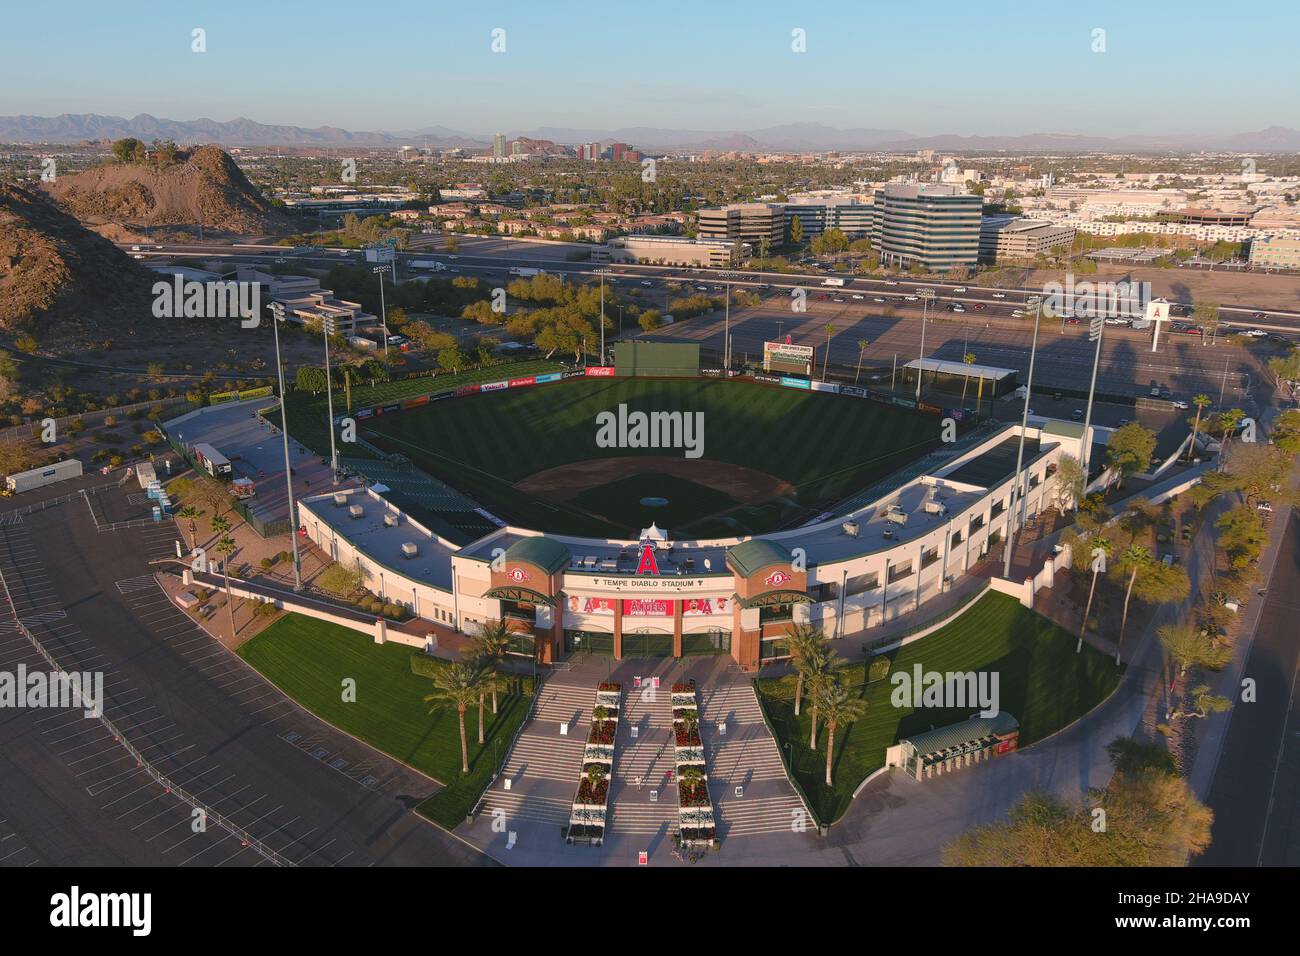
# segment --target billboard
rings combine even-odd
[[[586,375],[589,377],[613,377],[615,374],[615,367],[611,366],[591,366],[586,368]]]
[[[623,600],[622,612],[624,616],[642,617],[647,616],[669,616],[674,614],[674,599],[657,599],[636,598]]]
[[[796,345],[780,342],[764,342],[764,350],[763,369],[769,372],[781,372],[789,374],[810,375],[814,359],[815,349],[811,346]]]
[[[810,389],[811,385],[810,381],[806,379],[784,377],[780,379],[781,386],[803,389]]]
[[[731,613],[732,605],[731,598],[725,596],[709,598],[682,598],[682,612],[684,617],[695,617],[702,616],[723,615]]]

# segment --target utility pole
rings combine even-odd
[[[917,293],[923,300],[923,312],[921,332],[920,353],[918,364],[918,379],[916,393],[916,399],[919,403],[921,396],[924,370],[923,366],[925,353],[925,336],[928,312],[928,305],[935,295],[934,290],[929,288],[917,289]]]
[[[1021,430],[1019,438],[1017,461],[1009,500],[1004,562],[1004,578],[1009,579],[1014,541],[1016,501],[1022,477],[1023,457],[1024,447],[1036,354],[1036,348],[1042,311],[1041,297],[1035,296],[1035,317],[1028,376],[1022,414]]]
[[[725,288],[724,337],[724,375],[731,367],[730,339],[729,330],[730,281],[727,281]]]
[[[605,320],[604,299],[605,273],[602,269],[600,281],[600,316],[599,320],[600,324],[601,356],[600,364],[603,366],[606,360],[605,341],[605,329],[604,324]]]
[[[297,522],[293,494],[287,423],[286,394],[278,337],[278,327],[284,316],[284,307],[282,303],[272,303],[274,339],[277,371],[279,383],[282,418],[282,433],[289,512],[290,527],[294,574],[294,592],[302,590],[301,569],[301,561],[298,547]]]

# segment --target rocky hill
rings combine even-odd
[[[112,227],[202,226],[211,232],[244,235],[281,232],[292,228],[287,216],[280,212],[253,187],[231,157],[217,146],[203,146],[178,154],[177,161],[168,165],[151,162],[111,164],[60,177],[45,188],[65,209],[91,227],[120,236]]]
[[[62,331],[72,331],[79,326],[100,326],[104,319],[138,313],[147,314],[152,283],[157,277],[105,239],[84,227],[77,219],[56,207],[44,194],[15,185],[0,183],[0,329],[13,334],[27,330],[44,333],[59,325]]]

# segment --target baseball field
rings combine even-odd
[[[939,420],[930,415],[853,398],[743,382],[712,379],[577,378],[564,382],[462,397],[366,421],[365,435],[379,447],[406,455],[418,466],[463,491],[508,521],[554,533],[626,537],[655,522],[681,538],[763,533],[802,522],[867,483],[911,461],[939,443]],[[633,432],[601,433],[600,413],[621,414],[633,422],[637,413],[672,415],[694,426],[686,446],[646,447]]]

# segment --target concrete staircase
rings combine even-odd
[[[741,679],[733,683],[702,685],[699,689],[702,738],[707,758],[710,795],[713,800],[719,838],[761,833],[789,832],[801,817],[809,831],[815,826],[806,815],[801,799],[787,778],[778,748],[764,721],[750,681]],[[726,723],[726,735],[719,734],[719,723]],[[736,786],[744,787],[742,797],[735,796]]]
[[[667,782],[667,775],[675,769],[670,683],[665,679],[655,691],[653,700],[645,699],[644,690],[625,683],[623,708],[619,726],[614,772],[610,792],[611,824],[608,831],[610,835],[671,835],[677,828],[678,802],[673,783]],[[659,791],[657,801],[652,803],[650,795],[653,790]],[[638,736],[631,737],[634,726]]]
[[[522,821],[556,825],[557,829],[568,822],[575,786],[582,769],[582,758],[594,695],[594,686],[589,683],[565,682],[565,675],[555,675],[544,683],[535,713],[524,726],[509,754],[503,771],[484,796],[479,812],[490,815],[495,811],[504,811],[507,822]],[[560,723],[569,723],[569,735],[560,736]],[[504,789],[508,779],[512,789]]]

